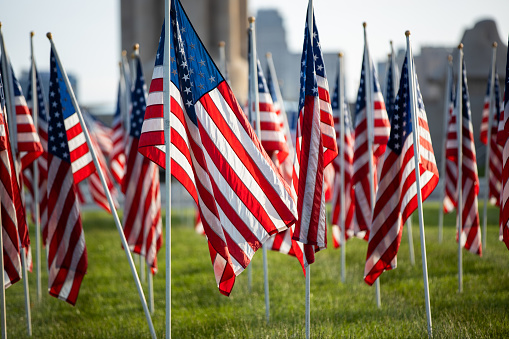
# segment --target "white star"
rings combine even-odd
[[[191,91],[192,90],[188,87],[187,86],[185,90],[183,90],[187,93],[185,94],[189,94]]]
[[[317,68],[320,72],[323,68],[323,65],[318,65]]]
[[[399,147],[399,143],[396,143],[394,147],[396,148],[394,149],[399,149],[400,145]]]
[[[191,100],[188,100],[186,103],[187,106],[189,107],[193,105]]]
[[[67,152],[65,152],[61,155],[65,158],[67,158],[68,155]]]
[[[60,145],[63,149],[65,147],[65,143],[63,142],[62,141]]]
[[[187,62],[186,61],[182,61],[181,67],[187,67]]]
[[[53,146],[52,149],[54,152],[55,152],[57,148],[55,147],[57,146]]]
[[[188,81],[189,79],[189,75],[187,74],[183,74],[185,75],[181,78],[185,81]]]
[[[52,90],[50,93],[51,98],[52,96],[53,98],[55,94]]]
[[[206,61],[202,60],[199,62],[200,66],[205,66],[205,62]]]
[[[211,83],[216,81],[215,78],[216,77],[211,76],[209,79],[209,80]]]

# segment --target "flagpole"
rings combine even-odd
[[[414,158],[416,182],[418,209],[422,261],[425,302],[428,330],[428,337],[432,339],[432,325],[430,305],[429,292],[426,251],[424,226],[421,189],[419,165],[419,155],[418,124],[418,118],[416,115],[417,102],[416,93],[416,87],[414,73],[413,57],[410,44],[410,32],[406,31],[407,52],[408,72],[411,78],[409,82],[410,86],[409,91],[411,96],[410,107],[412,117]]]
[[[15,106],[13,78],[11,64],[6,50],[5,43],[1,29],[1,22],[0,24],[0,34],[2,57],[4,62],[2,64],[2,71],[5,81],[4,86],[6,102],[8,113],[6,116],[8,126],[11,133],[11,147],[15,171],[16,181],[22,191],[22,185],[20,185],[21,168],[18,162],[18,153],[17,124]],[[26,252],[20,241],[19,232],[17,232],[19,245],[20,245],[20,253],[22,268],[22,275],[24,290],[25,304],[27,327],[27,332],[29,336],[32,336],[31,316],[28,279],[26,265]]]
[[[153,314],[154,314],[155,309],[154,306],[154,300],[153,281],[153,276],[151,268],[148,264],[147,267],[147,273],[148,293],[149,305],[150,313]]]
[[[344,93],[343,61],[343,53],[338,53],[338,67],[339,69],[338,94],[339,122],[340,126],[340,148],[339,152],[340,162],[340,214],[341,236],[341,280],[344,284],[346,280],[346,247],[346,223],[345,211],[346,205],[345,198],[346,200],[345,178],[344,165],[345,167],[344,155],[345,151],[344,150],[345,127],[344,125],[345,121],[344,100],[345,102]]]
[[[80,122],[88,147],[108,201],[115,223],[121,239],[122,245],[124,249],[138,292],[150,331],[153,339],[157,337],[156,336],[151,317],[148,309],[146,300],[132,258],[127,241],[114,204],[103,173],[93,146],[91,142],[89,134],[71,85],[66,72],[59,58],[51,33],[47,33],[47,36],[51,44],[57,62],[61,70],[63,79],[67,87],[72,103]]]
[[[129,65],[127,58],[127,51],[122,51],[121,64],[121,80],[124,84],[124,96],[123,100],[124,114],[124,125],[126,136],[128,135],[127,131],[129,130],[130,124],[130,117],[129,113],[130,99],[129,95],[131,91],[132,85],[130,78],[127,77],[126,69]]]
[[[306,339],[310,339],[310,274],[311,276],[310,269],[310,265],[308,264],[305,269],[305,312],[305,325]],[[308,13],[307,22],[311,47],[313,46],[313,40],[314,28],[313,19],[314,15],[313,10],[313,0],[309,0],[308,5]]]
[[[170,113],[171,115],[170,84],[171,79],[170,74],[171,63],[170,65],[170,50],[173,46],[170,46],[170,29],[171,25],[170,8],[170,0],[165,0],[165,34],[163,62],[163,105],[164,127],[165,149],[165,173],[166,195],[165,203],[166,213],[165,217],[166,221],[166,338],[171,338],[171,253],[171,152]]]
[[[373,156],[373,143],[374,139],[373,128],[374,128],[373,123],[374,118],[373,113],[373,102],[371,97],[373,89],[373,77],[371,73],[371,60],[368,49],[367,34],[366,29],[367,23],[363,23],[365,47],[364,52],[364,59],[366,98],[366,113],[367,123],[368,145],[368,153],[369,157],[368,161],[369,167],[370,202],[371,204],[371,214],[373,214],[375,200],[374,179]],[[380,286],[379,278],[375,279],[376,295],[377,308],[381,308]]]
[[[36,270],[37,292],[37,298],[40,303],[42,297],[41,274],[41,240],[39,201],[39,180],[38,159],[35,159],[33,163],[33,180],[34,199],[33,199],[35,227],[36,257]],[[38,116],[39,110],[38,103],[36,73],[34,50],[33,42],[34,32],[32,31],[30,35],[31,37],[30,43],[31,49],[31,54],[32,72],[31,76],[32,88],[32,115],[35,129],[38,134]]]
[[[452,88],[452,62],[453,58],[452,55],[448,55],[448,66],[446,82],[445,90],[444,103],[444,119],[443,126],[442,145],[441,168],[440,172],[445,178],[446,166],[446,145],[448,130],[449,115],[450,105],[450,96]],[[441,243],[443,239],[443,216],[444,218],[443,203],[445,198],[446,184],[444,179],[442,187],[440,203],[439,211],[438,232],[438,242]]]
[[[457,129],[458,157],[457,165],[458,167],[457,190],[457,219],[458,253],[458,292],[462,293],[463,289],[462,255],[462,222],[463,224],[462,215],[462,142],[462,127],[463,123],[462,106],[463,93],[462,88],[463,86],[462,81],[463,71],[462,67],[463,63],[463,45],[461,42],[458,47],[458,52],[459,56],[458,61],[458,77],[456,97],[457,103],[456,107]]]
[[[490,78],[490,87],[489,110],[488,127],[487,136],[487,140],[485,162],[485,180],[486,186],[484,194],[483,219],[483,223],[482,246],[484,252],[486,250],[487,228],[487,207],[489,198],[490,184],[490,168],[489,164],[491,149],[491,136],[492,122],[493,120],[492,113],[497,105],[493,103],[495,99],[494,92],[495,72],[497,43],[493,41],[492,48],[492,60]]]
[[[224,41],[220,41],[218,44],[219,54],[219,63],[220,73],[226,77],[226,58],[225,47],[225,43]]]
[[[2,216],[0,211],[0,273],[1,271],[0,278],[1,289],[0,294],[0,307],[1,335],[2,339],[7,339],[6,318],[6,314],[5,291],[4,268],[3,240],[3,229]]]

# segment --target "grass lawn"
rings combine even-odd
[[[196,234],[192,227],[194,211],[175,211],[172,216],[172,337],[177,338],[269,338],[304,337],[304,303],[305,281],[300,266],[295,258],[269,251],[270,324],[266,325],[263,283],[263,263],[261,251],[252,261],[253,283],[252,292],[247,291],[247,271],[239,276],[230,297],[223,296],[217,290],[205,238]],[[367,243],[356,238],[346,244],[346,283],[340,283],[340,251],[332,248],[332,240],[328,239],[330,248],[317,254],[316,263],[311,266],[311,336],[317,338],[363,337],[414,338],[427,336],[418,221],[415,215],[413,229],[416,265],[410,266],[406,226],[398,256],[398,268],[381,275],[381,291],[382,309],[377,309],[375,301],[375,289],[362,282]],[[498,209],[489,208],[487,249],[482,259],[464,250],[463,255],[464,280],[463,293],[458,294],[457,265],[457,246],[455,242],[454,215],[445,216],[444,241],[438,245],[438,203],[425,204],[426,239],[432,319],[435,338],[509,338],[509,253],[504,244],[498,241]],[[66,338],[85,337],[108,338],[142,338],[150,336],[132,277],[112,217],[102,212],[86,212],[83,216],[89,263],[88,272],[83,281],[76,308],[47,295],[46,265],[43,260],[43,293],[41,302],[37,302],[35,274],[29,274],[33,333],[34,338]],[[27,337],[22,282],[6,289],[8,337],[13,338]],[[160,271],[154,278],[155,310],[153,321],[158,337],[165,337],[165,249],[164,244],[158,256]]]

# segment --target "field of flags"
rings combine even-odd
[[[109,219],[100,223],[116,226],[117,235],[106,251],[124,252],[124,278],[143,309],[144,336],[172,336],[172,324],[182,322],[180,303],[181,282],[195,284],[185,274],[184,262],[198,251],[182,254],[198,244],[210,255],[209,274],[220,293],[235,300],[237,292],[261,300],[256,291],[264,292],[265,321],[257,321],[257,328],[285,318],[285,308],[273,302],[282,296],[273,290],[289,285],[299,291],[291,304],[302,310],[290,332],[300,336],[336,336],[319,326],[314,332],[315,312],[328,312],[315,294],[329,292],[313,287],[315,273],[319,284],[329,285],[321,272],[312,270],[320,261],[335,262],[334,284],[373,284],[373,312],[384,312],[386,295],[383,272],[395,269],[401,244],[409,248],[411,266],[415,261],[411,221],[418,222],[422,281],[418,283],[421,315],[418,336],[434,336],[434,307],[441,304],[431,298],[434,285],[427,268],[439,266],[426,251],[425,229],[439,220],[431,247],[439,252],[456,228],[456,271],[447,273],[450,278],[457,277],[457,293],[463,293],[473,270],[465,266],[485,255],[489,212],[497,211],[498,239],[509,248],[509,115],[509,56],[503,97],[495,67],[495,43],[483,112],[471,112],[466,67],[461,44],[449,61],[444,119],[443,159],[436,159],[428,121],[413,58],[410,32],[406,30],[406,54],[400,70],[391,47],[383,94],[368,45],[368,26],[364,23],[364,50],[358,92],[352,115],[345,97],[343,55],[338,54],[337,77],[327,78],[312,0],[308,5],[301,61],[297,126],[289,126],[271,55],[266,55],[269,68],[263,71],[256,50],[256,18],[249,18],[249,102],[239,103],[229,84],[226,59],[214,61],[202,43],[179,0],[167,0],[152,78],[147,87],[136,44],[130,65],[125,51],[120,58],[117,104],[112,126],[107,126],[79,105],[57,50],[58,37],[47,34],[51,48],[49,93],[44,93],[32,51],[29,85],[25,93],[18,83],[0,30],[1,55],[0,104],[0,166],[2,274],[2,337],[6,337],[12,327],[26,326],[28,336],[33,334],[31,310],[43,300],[42,289],[47,288],[48,294],[78,308],[80,290],[90,274],[88,245],[98,240],[85,234],[87,225],[80,206],[92,202],[98,206]],[[171,177],[185,188],[197,207],[185,221],[200,234],[189,235],[178,218],[172,231],[172,216],[179,213],[171,208]],[[479,179],[472,114],[483,114],[480,140],[487,146],[485,169],[486,191],[479,203]],[[8,323],[9,286],[23,284],[24,322]],[[278,271],[278,284],[269,276],[268,265],[291,263],[304,273],[285,281],[284,269]],[[437,214],[426,213],[422,203],[440,187]],[[363,255],[347,262],[348,240],[357,238],[351,247]],[[165,198],[161,197],[160,171],[165,171]],[[274,260],[277,251],[292,257],[291,261]],[[261,248],[263,268],[257,266],[254,254]],[[326,251],[329,237],[341,252]],[[158,266],[158,253],[164,247],[164,269]],[[399,291],[391,277],[388,287],[391,293]],[[202,336],[230,336],[215,330]],[[172,261],[171,243],[180,248]],[[448,228],[445,220],[451,220],[456,209],[456,221]],[[36,294],[29,288],[35,278]],[[463,248],[472,253],[463,259]],[[208,257],[203,252],[198,259],[202,262]],[[93,201],[86,202],[86,190]],[[252,336],[238,333],[231,336]]]

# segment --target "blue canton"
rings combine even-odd
[[[140,137],[145,113],[146,105],[146,88],[145,81],[143,75],[140,58],[138,56],[136,59],[136,74],[135,83],[131,95],[132,108],[130,122],[130,136],[134,137],[138,139]]]
[[[269,93],[269,91],[268,86],[263,73],[261,65],[260,60],[257,60],[257,64],[258,80],[258,92],[261,93]]]
[[[266,81],[267,79],[267,84],[268,90],[271,95],[274,104],[278,102],[277,94],[276,96],[275,88],[270,70],[268,68],[267,70],[267,76]],[[276,80],[277,82],[277,79]]]
[[[395,94],[395,89],[393,79],[393,73],[394,73],[392,60],[390,60],[388,69],[387,74],[387,79],[386,96],[385,101],[386,99],[386,107],[389,120],[390,120],[391,122],[394,111],[395,101],[394,92]]]

